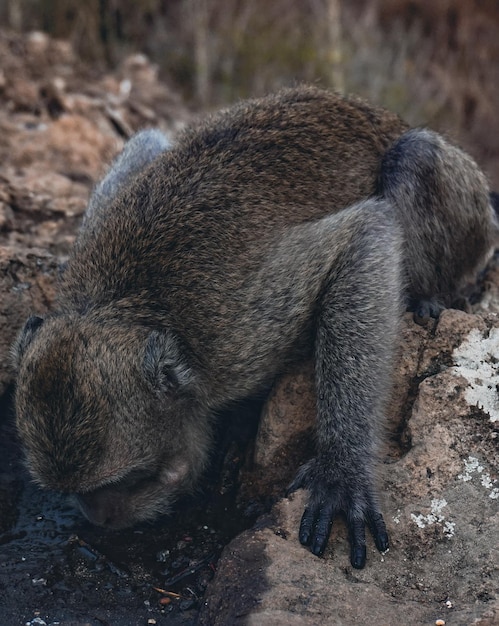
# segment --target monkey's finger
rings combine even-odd
[[[286,490],[286,496],[290,495],[297,490],[301,488],[306,488],[310,483],[310,475],[314,465],[314,459],[311,459],[310,461],[304,464],[299,468],[295,477],[291,483]]]
[[[335,514],[335,509],[332,503],[324,506],[320,507],[315,525],[313,529],[313,533],[311,549],[312,553],[317,556],[321,556],[325,551],[329,538]]]
[[[389,539],[384,520],[382,514],[378,511],[374,509],[370,509],[367,513],[366,520],[375,542],[377,549],[381,552],[385,552],[389,547]]]
[[[366,549],[365,526],[364,520],[355,519],[348,523],[350,546],[350,560],[353,567],[357,569],[361,569],[365,566],[366,560]]]
[[[297,476],[293,481],[287,488],[285,492],[286,497],[287,497],[296,491],[304,486],[301,477]]]
[[[316,507],[307,507],[303,513],[300,525],[299,534],[299,540],[302,545],[309,546],[312,540],[313,529],[316,517]]]

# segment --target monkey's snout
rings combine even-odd
[[[95,491],[82,494],[76,494],[76,499],[82,512],[91,523],[99,526],[111,528],[121,528],[127,524],[124,521],[124,517],[120,512],[120,506],[109,490],[104,488]]]

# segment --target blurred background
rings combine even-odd
[[[448,133],[476,157],[498,184],[499,126],[496,117],[499,100],[499,0],[134,0],[0,0],[0,21],[14,32],[43,31],[54,37],[70,40],[78,57],[96,68],[112,70],[133,52],[143,52],[157,65],[160,79],[177,91],[191,108],[204,109],[222,105],[241,97],[260,94],[281,86],[303,81],[312,82],[344,92],[354,92],[396,111],[414,125],[425,124]]]

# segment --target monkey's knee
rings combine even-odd
[[[148,164],[163,152],[170,150],[173,146],[172,142],[159,130],[150,128],[139,131],[128,140],[122,153],[128,160],[129,165],[134,169],[141,170],[143,166]]]
[[[126,184],[135,176],[141,172],[161,154],[171,149],[173,145],[163,133],[156,129],[146,129],[135,134],[125,145],[124,149],[118,156],[107,174],[97,188],[100,194],[107,197],[112,197]]]
[[[135,176],[139,174],[159,156],[173,147],[171,141],[160,131],[156,129],[146,129],[135,134],[126,144],[122,152],[118,155],[107,174],[97,185],[92,193],[82,226],[85,228],[92,224],[99,216],[127,186]]]
[[[435,132],[425,129],[411,129],[402,135],[383,156],[379,178],[379,190],[382,195],[389,199],[402,203],[413,202],[416,198],[420,201],[424,199],[433,187],[433,182],[436,172],[436,166],[441,148],[442,139]]]
[[[409,296],[416,301],[427,301],[424,318],[435,315],[428,303],[436,297],[448,305],[465,281],[474,276],[484,263],[494,242],[496,228],[492,208],[494,197],[490,196],[485,176],[471,157],[436,133],[426,129],[414,129],[405,133],[391,146],[382,159],[379,178],[378,193],[393,204],[404,233],[404,253]]]

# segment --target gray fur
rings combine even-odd
[[[25,330],[18,342],[17,422],[33,475],[44,486],[77,494],[84,513],[94,522],[119,528],[170,510],[177,493],[191,489],[204,469],[210,451],[214,412],[235,401],[265,389],[289,365],[313,356],[317,390],[317,457],[300,469],[292,487],[306,486],[310,495],[299,537],[317,555],[324,551],[333,518],[340,512],[346,513],[352,545],[351,564],[361,568],[365,561],[365,523],[382,551],[389,543],[376,499],[374,473],[377,438],[390,387],[390,376],[404,282],[410,299],[425,300],[453,291],[485,258],[495,233],[485,179],[472,160],[432,132],[409,130],[398,117],[364,103],[311,88],[301,88],[240,104],[185,132],[168,151],[155,134],[132,139],[92,198],[84,225],[62,278],[57,312]]]
[[[135,134],[125,145],[124,149],[115,160],[104,178],[96,186],[91,196],[83,221],[83,228],[90,224],[94,225],[98,221],[99,211],[105,211],[110,199],[116,197],[131,180],[151,163],[163,152],[171,149],[172,144],[162,132],[156,129],[145,129]]]
[[[414,301],[435,301],[437,308],[450,305],[465,280],[476,278],[476,268],[483,266],[490,255],[497,240],[497,227],[486,178],[469,156],[436,133],[427,129],[413,129],[402,135],[387,152],[383,158],[380,180],[380,192],[397,207],[405,207],[398,214],[405,234],[404,253],[408,291]]]

